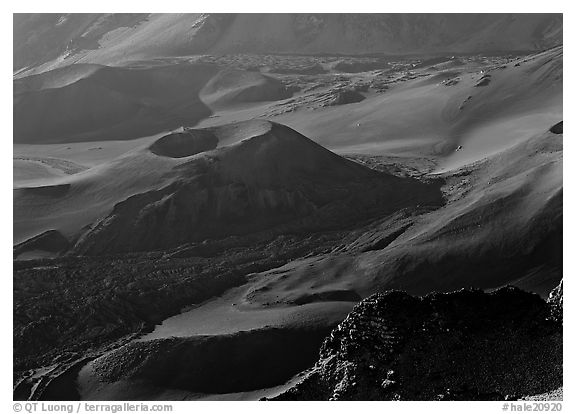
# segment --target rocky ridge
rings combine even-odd
[[[300,383],[275,399],[284,400],[497,400],[514,399],[547,393],[562,386],[562,284],[552,292],[548,303],[536,295],[509,286],[489,293],[478,290],[462,290],[445,294],[435,293],[422,297],[414,297],[399,291],[390,291],[373,295],[360,302],[351,313],[330,335],[323,343],[319,360]]]

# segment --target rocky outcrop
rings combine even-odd
[[[545,393],[562,387],[562,327],[552,315],[556,312],[554,303],[561,303],[562,291],[561,285],[552,295],[551,306],[536,295],[509,286],[487,294],[479,290],[464,290],[443,294],[436,293],[420,298],[398,291],[392,291],[373,295],[358,304],[353,311],[326,339],[320,351],[320,359],[300,383],[276,398],[282,400],[503,400]]]
[[[563,323],[563,281],[561,281],[559,285],[549,294],[548,302],[551,308],[552,317],[560,323]]]
[[[487,74],[487,75],[482,76],[479,80],[475,85],[475,87],[482,87],[487,86],[490,84],[491,80],[491,75]]]
[[[347,104],[352,103],[360,102],[365,99],[364,95],[356,91],[352,90],[343,90],[335,93],[333,97],[326,103],[330,106],[343,105]]]

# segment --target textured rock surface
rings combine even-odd
[[[548,302],[551,307],[551,311],[553,318],[563,324],[563,281],[561,281],[559,285],[550,293],[549,297]]]
[[[307,374],[304,380],[277,398],[283,400],[501,400],[546,393],[562,386],[562,328],[555,318],[551,318],[551,306],[539,297],[508,286],[488,294],[478,290],[463,290],[446,294],[433,294],[419,298],[397,291],[376,294],[362,301],[347,318],[328,337],[321,348],[319,361]],[[562,291],[560,287],[553,296],[553,303],[561,303]]]

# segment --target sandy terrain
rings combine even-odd
[[[194,130],[183,139],[177,134],[168,135],[152,143],[130,151],[113,160],[61,179],[49,186],[19,187],[14,190],[14,202],[19,208],[14,217],[15,240],[22,241],[42,231],[56,229],[77,244],[75,251],[94,254],[106,248],[108,252],[173,247],[186,241],[197,240],[216,235],[263,231],[274,225],[294,223],[293,228],[326,226],[337,218],[357,214],[344,208],[344,204],[351,202],[352,193],[356,196],[354,210],[372,209],[379,203],[390,210],[411,204],[417,200],[428,202],[440,199],[439,190],[415,191],[422,185],[412,180],[381,175],[331,153],[289,128],[261,121],[252,121],[208,130]],[[174,225],[154,227],[156,214],[168,214]],[[363,201],[361,190],[381,188],[386,192]],[[150,210],[150,216],[134,214],[137,209]],[[95,220],[111,209],[114,214],[97,222]],[[333,203],[341,203],[341,212],[334,213]],[[94,228],[85,233],[85,227],[92,223]],[[188,142],[196,143],[197,149],[188,146]],[[313,185],[322,190],[312,193]],[[217,187],[214,194],[208,185]],[[265,221],[259,217],[267,211]],[[182,228],[181,233],[174,232],[174,228]],[[295,223],[301,219],[311,223]],[[204,209],[215,209],[203,214]]]
[[[360,300],[380,291],[399,288],[413,295],[471,287],[492,290],[510,283],[545,297],[562,277],[562,129],[551,128],[562,120],[562,46],[532,55],[459,56],[387,59],[374,58],[249,55],[185,56],[199,50],[227,51],[231,35],[252,44],[246,29],[253,17],[232,18],[229,31],[220,33],[219,24],[199,15],[188,32],[190,44],[164,48],[183,30],[184,20],[177,16],[143,16],[127,21],[99,20],[98,31],[88,15],[84,23],[100,48],[81,46],[68,53],[86,64],[67,66],[66,58],[45,56],[32,77],[20,72],[14,88],[14,195],[15,295],[18,306],[15,319],[19,344],[39,329],[49,333],[42,341],[53,346],[42,355],[24,352],[18,361],[18,396],[63,396],[88,399],[254,399],[278,395],[299,379],[297,375],[317,360],[320,343]],[[88,313],[73,341],[61,332],[69,321],[38,296],[49,285],[73,312]],[[337,26],[328,21],[309,47],[321,47]],[[124,51],[154,33],[158,42],[122,58]],[[279,41],[274,26],[293,24],[284,17],[264,21],[272,41]],[[85,304],[84,285],[93,291],[92,302]],[[85,345],[99,336],[103,342],[87,351]],[[534,43],[510,38],[512,44],[527,47]],[[423,44],[410,37],[405,41],[417,50]],[[511,31],[501,21],[489,30]],[[50,318],[35,322],[43,307]],[[477,40],[471,39],[462,49],[474,49]],[[93,315],[82,305],[101,310]],[[35,312],[24,310],[36,302]],[[102,66],[123,61],[124,66]]]
[[[85,366],[79,374],[80,393],[83,399],[120,399],[124,398],[153,399],[175,398],[184,399],[255,399],[280,393],[290,385],[290,378],[308,365],[308,355],[315,355],[319,340],[351,311],[355,301],[345,301],[312,303],[307,305],[272,308],[245,303],[243,296],[250,287],[251,283],[246,286],[230,290],[220,298],[216,298],[164,321],[152,332],[141,337],[137,341],[147,344],[179,338],[203,338],[211,343],[215,341],[234,341],[229,346],[237,349],[254,348],[250,353],[243,352],[241,359],[251,365],[250,370],[258,372],[260,363],[266,366],[265,371],[278,376],[269,378],[263,377],[258,384],[251,385],[245,378],[245,367],[220,355],[222,369],[214,362],[214,358],[200,350],[194,351],[194,359],[206,359],[211,366],[209,375],[204,375],[202,379],[205,389],[188,382],[189,390],[181,385],[155,386],[145,377],[155,376],[156,367],[145,365],[138,369],[144,377],[143,381],[128,374],[119,379],[102,381],[98,370],[111,368],[108,359],[130,361],[135,356],[131,351],[122,348],[105,355]],[[243,385],[229,385],[229,389],[218,389],[226,386],[221,380],[223,374],[232,381],[236,376]],[[278,354],[284,355],[280,364],[274,363],[275,368],[271,368],[270,356],[274,360]],[[153,348],[145,352],[153,359],[162,349]],[[182,353],[191,352],[184,348],[172,351],[179,358],[185,358]],[[261,333],[272,338],[270,342],[262,339]],[[229,393],[230,390],[245,391],[242,393]],[[210,345],[210,352],[220,353],[211,349],[217,345]],[[244,338],[252,345],[243,344]],[[117,353],[126,355],[118,358]],[[192,369],[203,370],[199,366]],[[299,335],[301,329],[305,334]],[[206,385],[213,381],[214,385]]]

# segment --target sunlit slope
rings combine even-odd
[[[395,54],[466,53],[513,50],[539,50],[562,43],[562,14],[556,14],[15,14],[14,19],[14,71],[42,71],[75,63],[95,63],[109,65],[118,65],[141,60],[205,53],[256,53],[355,54],[378,53]]]
[[[561,280],[562,258],[562,135],[544,130],[523,142],[485,160],[444,175],[447,182],[443,189],[448,204],[428,214],[414,215],[409,212],[400,212],[371,224],[360,236],[354,235],[343,241],[342,246],[326,256],[295,261],[268,273],[246,299],[255,304],[268,303],[273,297],[281,303],[292,303],[296,300],[326,297],[335,292],[352,292],[364,297],[375,292],[398,288],[418,295],[433,291],[447,291],[464,287],[494,288],[511,283],[532,291],[545,295]]]
[[[547,126],[562,120],[562,48],[557,48],[549,51],[487,70],[468,72],[450,72],[448,78],[441,73],[423,77],[394,86],[387,92],[370,97],[362,102],[312,111],[298,111],[276,117],[277,120],[301,131],[323,145],[341,153],[392,154],[405,154],[431,157],[438,160],[443,168],[452,168],[481,159],[518,143]],[[452,86],[446,86],[446,79],[457,80]]]

